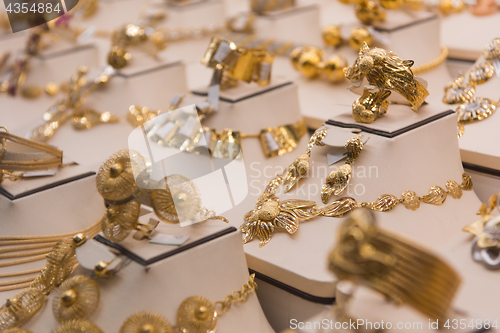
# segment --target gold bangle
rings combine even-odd
[[[378,228],[372,213],[366,210],[352,215],[344,222],[339,230],[336,246],[329,256],[329,268],[341,280],[347,279],[370,287],[399,303],[407,304],[432,319],[445,320],[453,298],[460,283],[460,278],[456,272],[441,259],[406,240]]]
[[[401,203],[407,209],[415,210],[419,208],[421,202],[434,205],[442,205],[450,194],[454,199],[460,199],[465,191],[470,191],[473,187],[471,178],[467,173],[463,172],[461,185],[449,179],[446,185],[446,190],[439,186],[432,186],[428,194],[423,196],[409,190],[403,193],[400,198],[390,194],[382,194],[375,201],[358,203],[353,197],[342,197],[325,206],[318,206],[315,201],[295,199],[281,200],[275,194],[281,185],[285,186],[285,194],[301,179],[307,176],[309,168],[309,160],[313,146],[324,146],[323,140],[326,136],[328,128],[320,128],[313,135],[310,140],[305,154],[300,155],[283,173],[276,176],[269,182],[263,193],[256,202],[255,208],[244,215],[244,222],[239,228],[243,234],[243,243],[248,243],[255,237],[259,238],[261,247],[267,244],[271,239],[275,229],[285,229],[290,235],[297,231],[301,221],[309,220],[318,216],[333,217],[342,217],[359,208],[367,208],[374,211],[383,212],[388,212]]]
[[[388,98],[392,91],[396,92],[408,101],[413,111],[417,111],[424,102],[429,93],[425,87],[415,78],[411,69],[414,63],[412,60],[403,60],[394,53],[380,48],[374,48],[370,49],[366,43],[362,44],[359,55],[353,66],[344,69],[344,73],[347,79],[353,82],[350,88],[359,87],[364,77],[374,86],[378,89],[369,89],[365,88],[362,96],[353,103],[353,117],[358,122],[371,123],[380,115],[384,114],[387,110],[388,106]]]

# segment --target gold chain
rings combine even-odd
[[[436,58],[428,62],[414,68],[412,68],[412,72],[415,74],[424,72],[432,69],[438,66],[444,62],[448,56],[449,52],[448,48],[445,46],[441,46],[441,51],[440,55]]]
[[[226,296],[223,301],[219,301],[214,303],[214,307],[220,306],[220,310],[216,310],[218,314],[221,315],[228,311],[232,304],[238,303],[242,303],[246,302],[249,296],[254,292],[257,287],[255,280],[255,274],[251,274],[249,280],[242,286],[241,290],[234,291],[231,295]]]

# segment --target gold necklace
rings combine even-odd
[[[51,261],[48,258],[57,246],[57,244],[68,237],[72,237],[76,233],[66,233],[66,234],[39,236],[4,236],[0,237],[0,259],[4,260],[9,259],[15,259],[0,263],[0,268],[4,267],[20,265],[27,263],[48,259],[47,262]],[[38,275],[2,282],[0,284],[0,292],[25,288],[30,286],[38,277]],[[45,268],[40,268],[8,273],[0,274],[0,278],[15,277],[34,274],[42,272]],[[91,237],[96,236],[100,231],[102,221],[98,221],[86,228],[77,233]]]
[[[443,205],[449,193],[454,199],[460,199],[464,191],[470,191],[473,187],[471,178],[467,173],[463,172],[461,185],[449,179],[446,185],[446,190],[439,186],[432,186],[428,194],[423,196],[409,190],[403,193],[400,198],[390,194],[382,194],[375,201],[358,203],[353,197],[342,197],[325,206],[318,206],[315,201],[296,199],[281,200],[275,195],[277,190],[282,184],[286,185],[286,192],[290,189],[301,179],[307,175],[309,167],[309,159],[313,147],[325,145],[322,141],[326,136],[328,128],[320,128],[312,136],[309,142],[306,153],[301,155],[281,174],[272,179],[268,184],[262,195],[258,199],[254,210],[249,211],[244,217],[245,222],[239,228],[244,235],[244,243],[248,243],[255,237],[259,238],[261,247],[265,245],[270,241],[275,229],[284,229],[291,235],[298,230],[299,222],[312,219],[318,216],[333,217],[341,217],[358,208],[364,207],[374,211],[387,212],[395,208],[398,204],[402,204],[408,209],[415,210],[419,208],[421,202],[434,205]]]

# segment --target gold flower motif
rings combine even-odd
[[[270,241],[275,228],[285,229],[290,234],[295,233],[298,229],[298,225],[301,220],[306,220],[314,217],[320,214],[320,210],[315,209],[316,202],[312,201],[301,200],[293,199],[280,202],[278,198],[274,197],[265,201],[259,206],[245,215],[245,221],[240,228],[244,235],[244,243],[247,243],[257,236],[260,240],[260,247],[264,246]]]
[[[463,190],[461,189],[459,184],[457,182],[450,180],[449,179],[446,185],[446,188],[449,193],[455,199],[460,199],[463,194]]]
[[[420,204],[420,199],[416,192],[409,190],[402,194],[402,202],[408,210],[409,209],[415,210],[419,208]]]

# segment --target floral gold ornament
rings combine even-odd
[[[498,195],[494,195],[490,197],[488,204],[483,203],[478,213],[476,213],[482,217],[478,220],[463,229],[463,230],[472,234],[475,236],[471,249],[471,254],[474,261],[481,263],[488,269],[495,270],[500,268],[500,216],[497,214],[492,214],[494,210],[498,210]]]
[[[460,284],[461,280],[456,271],[441,259],[406,240],[378,228],[373,213],[367,210],[361,210],[353,214],[342,225],[338,232],[337,242],[335,247],[329,256],[329,267],[339,280],[349,280],[359,284],[367,286],[377,291],[399,304],[405,304],[412,307],[432,320],[445,321],[448,317],[452,301]]]
[[[96,309],[99,302],[99,288],[95,280],[82,275],[78,275],[63,282],[59,288],[59,296],[55,297],[52,302],[52,311],[55,319],[60,323],[74,319],[87,319]]]
[[[370,49],[366,43],[362,44],[359,55],[353,66],[343,70],[345,75],[352,83],[350,88],[359,87],[365,77],[369,83],[377,88],[377,92],[369,91],[375,95],[369,95],[365,92],[353,105],[353,111],[361,109],[372,110],[372,113],[378,113],[371,106],[380,105],[378,112],[380,115],[380,108],[383,108],[384,102],[392,91],[398,93],[408,101],[413,111],[417,111],[424,102],[429,93],[425,87],[415,78],[411,69],[414,63],[412,60],[403,60],[394,53],[380,48],[374,48]],[[368,122],[373,122],[372,118],[367,118]],[[366,104],[367,97],[371,105]]]
[[[332,55],[325,60],[323,60],[324,52],[318,48],[307,46],[309,47],[301,47],[293,50],[290,57],[293,67],[303,75],[310,79],[320,76],[326,78],[328,82],[335,83],[344,80],[343,70],[347,67],[347,61],[343,56],[337,55]]]
[[[474,66],[445,87],[443,101],[448,104],[459,104],[456,110],[458,118],[459,137],[463,132],[463,125],[483,120],[491,116],[497,109],[498,103],[495,99],[476,96],[476,86],[485,83],[495,76],[500,77],[500,73],[496,73],[500,67],[500,38],[496,38],[486,45],[481,56],[476,62]]]
[[[284,184],[286,193],[302,178],[306,177],[309,167],[309,157],[313,147],[324,145],[322,141],[326,136],[328,128],[324,127],[317,130],[310,139],[306,154],[301,155],[282,173],[273,178],[268,184],[263,193],[256,202],[255,208],[244,215],[244,222],[239,228],[243,235],[243,243],[248,243],[256,237],[259,238],[261,247],[267,244],[271,239],[274,232],[278,229],[284,229],[291,235],[298,230],[299,222],[309,220],[318,216],[333,217],[341,217],[359,208],[367,208],[374,211],[387,212],[393,209],[398,205],[404,205],[406,209],[417,210],[422,202],[433,205],[442,205],[450,194],[455,199],[460,199],[465,191],[471,191],[473,186],[471,178],[468,174],[462,173],[462,184],[449,180],[446,184],[446,189],[439,186],[432,186],[428,194],[421,196],[414,192],[409,190],[403,193],[400,198],[390,194],[382,194],[373,202],[358,202],[352,197],[342,197],[325,206],[318,206],[315,201],[293,199],[285,200],[280,200],[276,193],[280,186]],[[358,145],[352,145],[358,147],[353,152],[353,156],[360,151]]]
[[[0,126],[0,185],[4,179],[17,180],[31,176],[44,175],[43,171],[60,168],[64,166],[63,161],[63,155],[62,151],[48,145],[23,138],[9,133],[6,128]],[[9,142],[36,150],[35,152],[16,152],[8,150],[8,144]]]
[[[359,136],[349,139],[344,147],[346,151],[347,157],[346,163],[335,170],[329,173],[323,186],[321,192],[321,196],[323,204],[327,204],[332,194],[336,196],[342,194],[349,184],[352,174],[352,169],[351,165],[359,155],[363,149],[363,144],[360,134]]]

